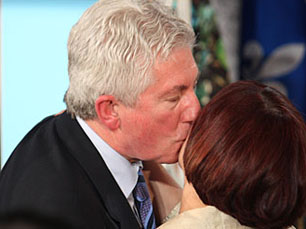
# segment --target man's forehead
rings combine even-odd
[[[160,60],[155,63],[152,69],[153,83],[149,88],[159,91],[161,96],[166,93],[173,93],[182,91],[189,87],[193,87],[199,76],[198,68],[195,62],[190,49],[185,48],[181,48],[176,50],[166,59]]]

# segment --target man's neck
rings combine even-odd
[[[94,120],[84,120],[91,129],[102,139],[110,146],[115,150],[120,153],[120,151],[115,143],[116,143],[114,135],[112,131],[108,131],[107,128],[102,125],[97,119],[92,119]]]

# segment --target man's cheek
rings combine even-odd
[[[178,125],[178,119],[177,114],[172,111],[173,112],[168,112],[159,116],[156,120],[157,126],[158,124],[161,128],[164,127],[169,129],[174,128]]]

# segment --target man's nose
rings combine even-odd
[[[183,113],[182,121],[185,122],[193,122],[197,117],[199,113],[200,109],[200,104],[198,99],[195,93],[193,91],[188,98],[187,102],[186,100],[186,105],[185,110]]]

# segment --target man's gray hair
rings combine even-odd
[[[169,7],[165,6],[156,0],[100,0],[84,12],[84,13],[77,23],[72,28],[69,36],[68,45],[69,64],[68,68],[70,83],[64,98],[67,106],[67,111],[74,116],[77,115],[84,119],[92,119],[96,117],[95,106],[96,99],[101,95],[111,95],[129,107],[135,105],[138,95],[144,91],[154,80],[151,73],[152,67],[157,57],[167,58],[173,49],[179,47],[193,47],[195,39],[194,33],[191,26],[177,17]]]

